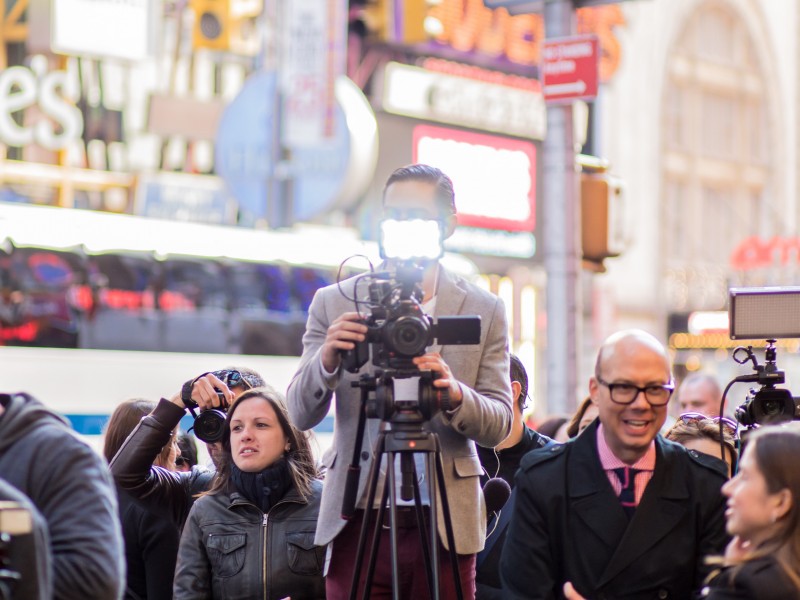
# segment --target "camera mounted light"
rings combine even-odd
[[[800,338],[800,287],[763,287],[759,288],[733,288],[729,289],[730,339],[767,339]]]
[[[443,256],[443,229],[441,224],[438,220],[416,218],[412,219],[396,219],[390,218],[382,221],[380,225],[380,231],[379,244],[381,257],[385,259],[412,260],[435,260]]]

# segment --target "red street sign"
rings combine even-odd
[[[591,35],[548,39],[544,43],[543,84],[544,95],[546,103],[564,103],[576,100],[591,100],[597,96],[599,76],[599,44],[597,36]]]

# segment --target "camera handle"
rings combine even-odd
[[[357,382],[351,382],[352,387],[359,387],[361,392],[359,416],[352,459],[348,468],[341,510],[341,519],[350,520],[354,516],[357,493],[361,470],[360,462],[366,419],[366,408],[369,392],[376,390],[376,380],[368,374],[362,374]]]

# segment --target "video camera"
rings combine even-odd
[[[728,385],[726,392],[732,384],[739,382],[755,383],[761,385],[759,389],[752,388],[745,400],[736,410],[736,418],[741,424],[752,428],[760,425],[777,423],[800,419],[800,398],[794,397],[789,389],[775,387],[785,382],[785,372],[777,368],[777,350],[775,345],[778,338],[800,338],[800,287],[769,288],[731,288],[729,294],[729,326],[731,339],[763,339],[767,342],[764,364],[759,364],[752,347],[737,347],[733,353],[733,359],[740,364],[752,363],[755,373],[734,378]]]
[[[204,410],[197,412],[198,404],[191,399],[191,390],[196,381],[209,373],[204,373],[196,378],[184,384],[181,396],[185,406],[189,409],[194,419],[194,423],[191,429],[197,438],[206,443],[212,443],[220,441],[223,436],[227,410],[227,406],[223,392],[217,388],[217,394],[220,401],[220,408]],[[238,370],[219,370],[210,373],[219,379],[230,389],[243,386],[249,388],[253,387]]]
[[[348,371],[356,374],[372,355],[372,364],[379,368],[374,377],[367,376],[359,385],[365,385],[376,393],[367,401],[367,417],[387,420],[400,408],[417,408],[425,419],[430,419],[437,411],[450,406],[446,391],[432,386],[437,373],[419,371],[413,362],[414,357],[423,356],[431,344],[451,345],[480,344],[481,321],[479,316],[444,316],[435,321],[421,309],[422,292],[421,285],[423,268],[412,262],[399,263],[396,272],[382,272],[371,274],[374,278],[369,287],[369,315],[363,320],[369,329],[363,342],[356,343],[355,348],[345,353],[342,366]],[[416,402],[396,399],[394,379],[420,377]]]
[[[367,415],[371,418],[389,419],[398,408],[409,408],[410,401],[395,398],[394,380],[419,376],[418,407],[425,420],[450,403],[446,391],[432,386],[437,373],[423,373],[414,365],[413,358],[424,355],[431,344],[459,345],[480,343],[481,321],[479,316],[442,316],[436,321],[422,310],[424,267],[443,256],[443,224],[436,220],[399,212],[381,222],[379,247],[388,269],[380,272],[371,271],[360,276],[356,283],[352,300],[368,328],[364,341],[356,344],[354,349],[344,353],[343,369],[356,374],[370,359],[377,369],[374,375],[367,374],[352,385],[374,393],[367,403]],[[368,301],[358,300],[358,285],[362,279],[370,279]],[[368,310],[362,310],[366,302]]]
[[[396,273],[382,272],[373,274],[376,280],[369,284],[370,314],[365,320],[368,330],[365,340],[357,344],[355,349],[345,354],[344,369],[356,373],[369,359],[371,345],[373,365],[384,369],[415,370],[412,358],[424,355],[428,347],[433,344],[479,344],[481,325],[479,316],[460,316],[440,317],[436,323],[421,307],[422,293],[421,285],[423,268],[412,262],[398,264]]]

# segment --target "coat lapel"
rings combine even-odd
[[[601,465],[596,446],[597,420],[577,438],[573,450],[575,456],[573,460],[568,461],[569,467],[567,474],[568,488],[572,510],[582,524],[602,540],[609,548],[609,553],[613,552],[624,535],[628,524],[628,520]]]
[[[598,587],[603,586],[644,554],[679,524],[687,512],[689,494],[685,481],[685,474],[679,473],[675,461],[671,459],[672,449],[665,445],[659,435],[656,439],[656,465],[654,474],[630,523],[598,583]]]
[[[458,315],[465,300],[467,295],[466,291],[459,283],[455,276],[451,274],[443,267],[439,264],[439,276],[438,289],[436,293],[436,301],[435,308],[432,315],[436,318],[440,316],[445,316]],[[428,352],[442,352],[442,346],[437,343],[430,346]]]

